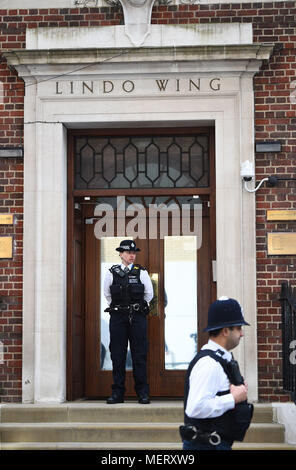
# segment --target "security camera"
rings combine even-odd
[[[245,181],[250,181],[254,178],[255,174],[254,168],[254,164],[248,160],[244,161],[246,162],[241,163],[241,178]]]
[[[256,192],[261,186],[265,181],[269,187],[273,187],[277,185],[278,179],[276,176],[271,176],[263,178],[256,187],[252,189],[248,188],[248,187],[247,183],[255,179],[255,177],[254,164],[248,160],[244,161],[246,162],[241,163],[241,170],[240,174],[242,179],[244,183],[245,190],[251,193],[252,193]]]

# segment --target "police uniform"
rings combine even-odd
[[[237,364],[233,359],[232,354],[212,339],[209,339],[208,343],[202,347],[200,351],[191,362],[188,369],[185,384],[184,409],[184,420],[185,426],[181,426],[180,430],[183,442],[183,450],[230,450],[234,440],[243,440],[246,431],[252,418],[253,406],[247,403],[236,404],[233,396],[230,392],[230,384],[239,385],[238,376],[243,384]],[[208,325],[205,331],[209,331],[232,326],[249,325],[243,318],[241,308],[238,302],[233,299],[223,298],[214,302],[210,307],[208,315]]]
[[[108,398],[107,403],[111,404],[124,402],[126,365],[127,348],[129,342],[131,351],[135,389],[139,399],[139,403],[149,404],[149,386],[147,382],[147,373],[146,369],[147,355],[147,316],[149,309],[148,305],[153,297],[153,287],[149,276],[145,268],[138,264],[126,266],[122,264],[112,266],[106,275],[104,283],[104,294],[110,306],[107,310],[110,312],[110,321],[109,325],[110,335],[110,350],[113,369],[113,374],[112,395]],[[119,251],[139,251],[134,242],[130,240],[124,240],[116,250]]]

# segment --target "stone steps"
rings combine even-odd
[[[140,405],[135,402],[127,402],[123,404],[111,405],[101,402],[84,402],[66,403],[59,405],[1,405],[0,410],[1,416],[0,420],[1,446],[2,450],[43,449],[79,449],[96,450],[101,449],[108,450],[113,449],[140,450],[161,449],[182,450],[178,429],[183,420],[183,405],[181,401],[171,402],[163,402],[157,401],[147,405]],[[294,447],[285,444],[283,426],[272,422],[272,405],[255,405],[254,418],[243,443],[235,443],[233,449],[289,449]]]
[[[65,403],[58,405],[4,405],[2,409],[2,422],[8,423],[11,422],[33,422],[101,422],[144,422],[177,422],[183,420],[183,406],[181,402],[153,402],[149,405],[140,405],[133,401],[115,405],[108,405],[103,402],[83,402]]]
[[[87,443],[79,442],[81,443],[69,442],[27,442],[25,443],[8,443],[2,444],[2,450],[107,450],[111,451],[124,450],[128,451],[133,450],[169,450],[178,451],[182,450],[182,442],[177,443],[165,442],[158,443],[154,442],[136,443]],[[263,450],[267,451],[272,450],[296,450],[295,447],[289,444],[281,443],[235,443],[233,446],[233,450]]]
[[[2,436],[2,443],[7,442],[91,442],[159,442],[165,441],[174,443],[180,441],[178,429],[179,423],[164,423],[160,422],[146,423],[105,423],[6,423],[1,426]],[[244,442],[259,442],[284,443],[283,425],[271,423],[255,423],[250,426]]]
[[[64,403],[56,405],[22,404],[14,404],[0,405],[0,423],[43,422],[126,422],[130,421],[135,422],[183,422],[183,403],[180,401],[154,401],[149,405],[140,405],[136,402],[131,401],[115,405],[108,405],[104,402],[85,402],[78,402]],[[252,423],[268,423],[272,422],[273,416],[272,406],[268,404],[256,404],[254,410]]]

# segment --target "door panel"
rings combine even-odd
[[[200,328],[206,321],[208,306],[211,301],[211,278],[209,250],[209,239],[203,237],[201,249],[195,250],[195,236],[174,236],[170,235],[161,239],[149,241],[150,254],[149,263],[150,272],[159,272],[159,315],[149,317],[149,328],[150,354],[149,360],[151,396],[184,397],[184,381],[187,368],[189,363],[196,353],[198,347],[205,343],[205,335]],[[203,225],[203,231],[208,232],[209,218],[205,212],[202,219]]]
[[[85,362],[84,352],[85,342],[85,335],[84,328],[85,324],[84,311],[84,285],[83,274],[84,270],[83,247],[83,222],[81,210],[73,208],[74,215],[73,228],[73,238],[74,242],[72,246],[69,243],[68,250],[72,249],[71,258],[73,260],[71,264],[71,274],[73,282],[68,284],[68,308],[71,308],[72,314],[68,321],[68,329],[72,332],[68,338],[68,351],[71,351],[68,355],[67,380],[67,399],[72,400],[80,398],[84,396]]]
[[[209,222],[209,213],[205,199],[202,222],[204,234],[201,247],[196,250],[196,236],[172,236],[172,223],[168,224],[168,235],[163,237],[140,239],[135,240],[141,251],[137,255],[136,262],[146,267],[150,275],[157,274],[158,280],[158,297],[155,307],[148,317],[148,378],[151,396],[182,397],[184,389],[184,379],[188,364],[203,341],[201,329],[206,321],[204,317],[211,299],[211,286]],[[109,351],[109,334],[108,330],[109,314],[103,311],[107,305],[103,292],[103,281],[107,269],[121,261],[115,249],[122,239],[131,237],[108,237],[97,239],[94,234],[94,224],[86,223],[85,228],[85,244],[86,248],[85,269],[86,297],[86,397],[104,397],[110,394],[112,381],[112,366]],[[135,396],[130,357],[128,352],[126,383],[126,396]],[[85,209],[85,220],[94,215],[94,206],[88,205]],[[126,218],[126,227],[131,222],[131,218]],[[148,230],[148,218],[145,222]]]

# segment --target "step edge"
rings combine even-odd
[[[156,449],[167,448],[178,449],[176,448],[182,449],[182,443],[164,442],[159,443],[155,442],[141,442],[135,445],[137,443],[119,442],[110,443],[104,442],[95,443],[77,442],[66,441],[64,442],[29,442],[7,443],[2,443],[2,450],[13,450],[16,448],[25,448],[23,447],[41,449],[42,447],[55,449],[56,448],[91,448],[104,449],[102,448],[111,449],[132,449],[136,450],[140,448],[149,450],[149,448]],[[246,449],[252,447],[255,449],[270,450],[273,448],[276,450],[296,450],[296,446],[286,443],[261,443],[251,442],[249,443],[234,443],[233,450]]]
[[[0,429],[7,430],[10,428],[14,428],[16,427],[20,429],[27,428],[37,429],[48,428],[55,428],[53,427],[61,428],[66,427],[64,428],[88,427],[92,428],[99,427],[134,428],[150,428],[157,427],[163,429],[168,428],[179,427],[182,422],[165,422],[167,423],[159,422],[105,422],[49,422],[27,423],[11,422],[13,423],[0,423]],[[251,423],[250,428],[255,430],[256,429],[285,429],[285,425],[278,423]]]

